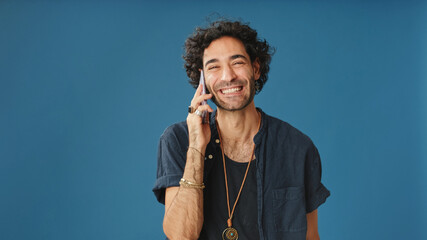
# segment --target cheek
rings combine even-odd
[[[254,69],[250,68],[252,69],[248,69],[248,73],[246,73],[250,76],[257,77],[257,73]]]
[[[206,89],[207,93],[212,93],[212,89],[210,85],[211,84],[206,83]]]
[[[239,77],[237,78],[242,78],[246,79],[252,77],[250,76],[254,75],[254,73],[251,68],[239,68],[235,70],[235,74]]]
[[[214,85],[216,81],[215,82],[215,78],[214,78],[210,75],[211,76],[207,76],[206,79],[205,78],[207,88],[212,89],[212,88]]]
[[[208,93],[212,93],[212,86],[211,82],[207,79],[205,79],[206,83],[205,81],[206,85],[206,89]]]

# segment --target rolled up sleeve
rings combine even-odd
[[[317,148],[312,143],[307,152],[305,164],[305,183],[306,205],[306,211],[307,213],[311,212],[315,210],[322,204],[323,204],[330,195],[330,191],[321,183],[322,171],[321,162],[319,154]]]
[[[157,162],[157,178],[154,185],[153,190],[155,196],[158,202],[164,204],[165,200],[165,192],[166,188],[175,186],[179,186],[179,181],[183,174],[186,158],[186,147],[185,143],[186,133],[184,132],[180,132],[172,126],[165,130],[160,139],[158,147]]]

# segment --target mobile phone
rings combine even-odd
[[[202,86],[202,95],[205,94],[206,94],[206,88],[205,83],[204,74],[203,70],[201,70],[200,75],[200,79],[199,84],[203,85]],[[207,111],[203,111],[202,114],[202,123],[207,123],[208,121],[208,116]],[[204,99],[201,104],[202,105],[206,105],[207,103],[206,99],[205,101]]]

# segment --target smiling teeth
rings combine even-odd
[[[224,94],[233,93],[238,91],[242,88],[229,88],[231,89],[227,89],[222,91]]]

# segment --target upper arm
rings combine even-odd
[[[309,240],[319,240],[318,225],[318,218],[317,209],[307,214],[306,213],[307,221],[307,232],[306,239]]]
[[[329,197],[330,193],[328,189],[321,183],[322,170],[320,157],[317,149],[312,142],[311,142],[306,154],[305,167],[305,175],[304,179],[306,202],[306,211],[311,212],[318,208],[322,204],[326,201],[327,197]]]
[[[186,161],[186,148],[188,144],[188,139],[185,131],[185,126],[180,126],[183,124],[175,124],[165,130],[165,131],[160,138],[158,146],[157,161],[157,178],[154,186],[153,191],[157,199],[160,203],[165,204],[166,189],[177,186],[182,177]]]

